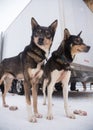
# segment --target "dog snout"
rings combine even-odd
[[[85,51],[86,52],[88,52],[90,50],[90,46],[86,46]]]
[[[44,38],[39,38],[38,43],[39,45],[43,45]]]

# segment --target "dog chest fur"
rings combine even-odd
[[[39,80],[39,77],[40,79],[43,74],[43,70],[41,69],[42,63],[43,62],[39,63],[38,63],[36,68],[31,69],[33,68],[28,68],[28,72],[30,79],[34,79],[34,81],[37,77]]]

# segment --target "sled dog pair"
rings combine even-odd
[[[32,30],[32,32],[31,41],[29,45],[25,47],[23,51],[18,54],[17,56],[5,59],[0,63],[0,87],[2,91],[2,99],[4,108],[9,106],[6,103],[5,98],[6,94],[11,86],[12,80],[15,79],[24,79],[24,88],[26,100],[28,116],[28,120],[32,122],[36,122],[37,118],[41,118],[43,116],[38,112],[37,103],[37,92],[38,84],[43,75],[44,80],[43,85],[44,88],[48,87],[48,110],[47,119],[53,119],[52,108],[52,98],[53,88],[56,82],[62,81],[63,87],[64,104],[66,115],[71,118],[75,118],[74,114],[69,111],[68,102],[68,84],[70,76],[71,71],[70,70],[70,64],[73,60],[76,54],[80,52],[88,52],[88,51],[90,47],[84,44],[83,41],[80,36],[81,32],[77,35],[70,35],[68,29],[64,29],[64,38],[62,42],[56,51],[53,52],[52,55],[45,65],[44,64],[48,57],[53,41],[57,26],[58,22],[56,19],[49,27],[44,26],[40,26],[37,21],[33,18],[31,20]],[[32,111],[30,95],[30,90],[32,86],[33,107],[34,114]]]

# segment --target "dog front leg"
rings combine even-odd
[[[37,122],[36,118],[32,113],[31,101],[30,97],[31,91],[30,90],[30,86],[29,88],[30,84],[29,86],[25,80],[24,83],[24,88],[26,100],[27,106],[28,119],[29,121],[34,123]]]
[[[33,101],[33,105],[34,113],[35,117],[40,118],[42,118],[42,116],[39,112],[38,114],[37,101],[37,94],[38,88],[38,84],[36,85],[35,83],[32,87],[32,91]]]
[[[69,70],[68,72],[64,72],[64,77],[62,82],[63,84],[63,94],[64,102],[64,106],[66,114],[66,116],[70,118],[75,119],[75,115],[69,110],[68,101],[68,85],[71,73]]]
[[[54,84],[55,83],[51,82],[48,87],[47,90],[48,88],[48,109],[47,118],[48,120],[52,120],[53,119],[52,108],[52,96]]]

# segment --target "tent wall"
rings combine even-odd
[[[93,14],[90,10],[86,5],[83,0],[59,0],[60,10],[60,16],[62,19],[61,18],[61,23],[64,22],[64,26],[63,29],[66,28],[68,28],[70,30],[71,34],[75,34],[77,35],[81,30],[82,32],[81,36],[83,39],[84,43],[86,43],[86,44],[91,46],[91,48],[89,52],[87,53],[82,53],[76,56],[74,62],[77,63],[84,65],[87,65],[93,67],[93,57],[92,59],[93,53],[93,27],[92,29],[93,23]]]
[[[45,0],[39,0],[39,2],[36,0],[32,0],[15,20],[9,27],[5,32],[5,44],[4,49],[3,58],[12,56],[16,55],[21,51],[25,48],[24,47],[30,43],[31,35],[32,31],[31,33],[31,17],[34,17],[40,25],[45,26],[49,26],[55,19],[59,19],[58,1],[59,0],[50,0],[52,1],[48,0],[47,1]],[[57,32],[57,36],[59,37],[55,37],[54,44],[56,49],[61,40],[60,27],[60,21],[58,24]]]
[[[19,15],[9,27],[5,32],[4,45],[3,58],[9,57],[17,55],[21,51],[23,51],[24,47],[30,43],[31,35],[31,17],[34,17],[40,25],[44,26],[48,26],[56,19],[58,19],[58,25],[53,45],[51,49],[51,52],[57,48],[63,38],[63,34],[64,28],[68,28],[71,33],[71,34],[75,34],[77,35],[82,29],[82,33],[81,36],[86,44],[90,45],[91,47],[89,53],[84,53],[80,54],[75,58],[74,62],[79,64],[83,64],[89,66],[93,66],[93,60],[92,55],[93,57],[93,50],[92,52],[93,46],[93,37],[92,39],[93,31],[92,27],[93,21],[93,15],[89,8],[86,5],[83,0],[42,0],[36,1],[38,0],[32,0]]]

